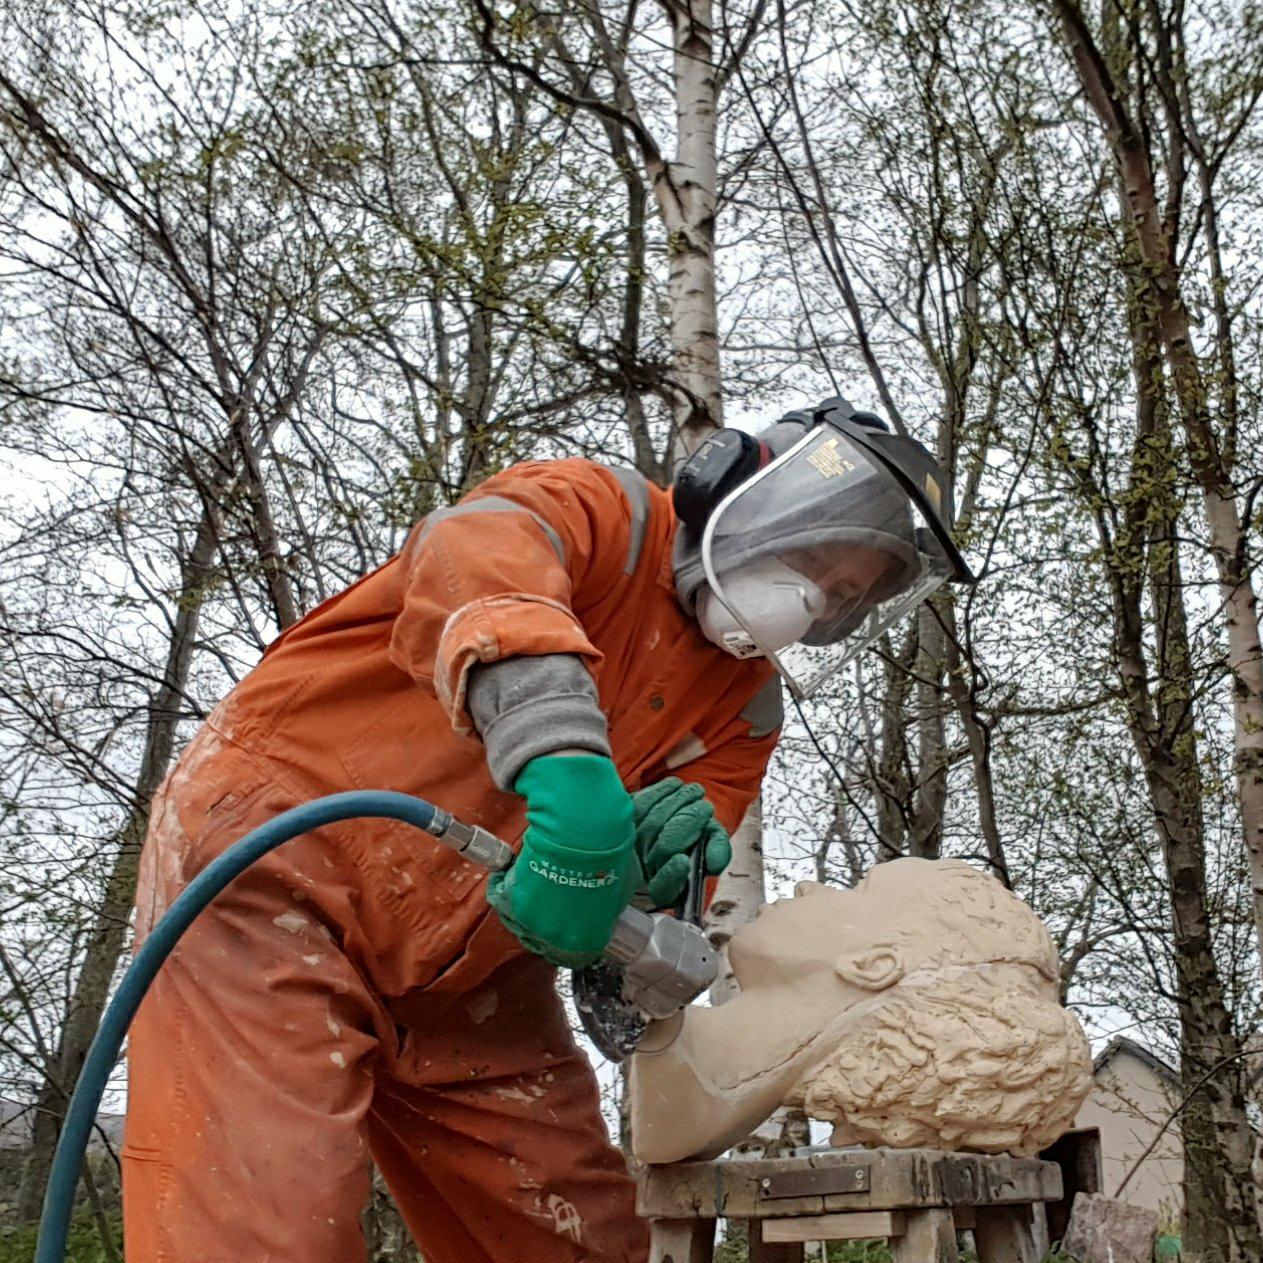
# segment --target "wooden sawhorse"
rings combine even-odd
[[[739,1158],[642,1168],[638,1174],[638,1212],[651,1221],[650,1263],[712,1263],[717,1218],[745,1220],[749,1231],[751,1263],[801,1263],[805,1242],[886,1237],[895,1263],[958,1263],[956,1231],[973,1229],[981,1263],[1040,1263],[1047,1248],[1042,1204],[1062,1198],[1061,1169],[1052,1162],[931,1150],[819,1149],[773,1159]]]

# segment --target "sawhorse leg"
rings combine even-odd
[[[1031,1206],[1013,1205],[978,1209],[974,1231],[980,1263],[1039,1263],[1041,1254],[1037,1247]]]
[[[802,1263],[804,1255],[803,1243],[764,1242],[762,1238],[762,1220],[746,1220],[748,1235],[750,1263]]]
[[[959,1263],[954,1218],[950,1209],[935,1208],[907,1211],[903,1235],[891,1239],[891,1263]]]
[[[650,1224],[651,1241],[649,1263],[712,1263],[716,1222],[709,1219],[654,1219]]]

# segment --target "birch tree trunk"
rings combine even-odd
[[[666,179],[654,182],[668,236],[669,272],[668,290],[675,385],[674,414],[679,445],[685,453],[694,450],[706,434],[723,423],[715,277],[715,235],[717,196],[716,118],[718,105],[718,79],[714,61],[711,0],[671,1],[669,8],[673,29],[673,68],[677,129],[677,155]]]
[[[512,68],[569,108],[585,110],[602,123],[628,189],[630,243],[634,251],[644,244],[638,184],[626,172],[633,141],[667,235],[668,267],[667,292],[672,358],[669,386],[674,435],[665,467],[657,471],[639,408],[631,409],[629,429],[640,470],[652,478],[695,450],[709,433],[723,424],[722,385],[718,329],[715,256],[718,170],[717,115],[722,79],[714,57],[712,0],[664,0],[672,35],[672,74],[676,127],[675,158],[669,160],[643,119],[626,57],[632,22],[621,28],[608,27],[597,0],[573,0],[573,12],[587,29],[595,56],[612,83],[608,97],[593,96],[591,75],[580,73],[580,62],[568,45],[564,24],[540,19],[537,29],[541,42],[557,56],[566,88],[544,77],[536,65],[520,60],[498,42],[499,19],[484,0],[470,0],[482,26],[483,49],[500,65]],[[765,899],[761,804],[756,801],[733,837],[733,859],[708,910],[706,929],[722,953],[736,928],[753,917]],[[732,994],[736,985],[725,964],[711,996],[717,1001]],[[626,348],[632,340],[626,312],[621,341]],[[638,315],[639,287],[627,291]]]
[[[751,919],[766,900],[765,877],[762,843],[762,801],[756,798],[732,839],[733,858],[728,868],[719,880],[718,887],[707,913],[706,927],[710,943],[720,952],[721,970],[709,993],[712,1003],[719,1004],[733,997],[740,989],[729,965],[727,947],[736,930]]]
[[[1190,1259],[1212,1263],[1219,1259],[1254,1260],[1263,1256],[1252,1171],[1254,1143],[1242,1087],[1242,1047],[1233,1029],[1215,953],[1207,884],[1200,766],[1194,725],[1193,682],[1178,542],[1177,513],[1169,510],[1153,530],[1162,537],[1150,547],[1150,598],[1155,614],[1155,653],[1160,689],[1155,704],[1158,731],[1145,733],[1133,717],[1133,734],[1146,769],[1167,870],[1171,901],[1180,1027],[1182,1084],[1193,1095],[1181,1119],[1185,1161],[1185,1220]]]
[[[628,73],[625,41],[616,40],[606,27],[598,6],[585,0],[580,6],[614,84],[614,101],[600,105],[582,94],[584,85],[558,31],[549,32],[549,42],[561,55],[573,93],[568,103],[593,110],[610,137],[620,166],[627,165],[628,147],[614,139],[614,132],[634,136],[666,232],[669,270],[667,291],[672,357],[669,391],[675,432],[671,456],[677,461],[691,453],[723,420],[715,264],[718,159],[716,126],[721,80],[714,59],[713,11],[709,0],[686,4],[668,0],[667,9],[672,28],[672,79],[675,97],[676,157],[669,161],[644,125]],[[707,931],[721,952],[737,927],[752,918],[765,899],[761,806],[756,802],[733,837],[733,861],[721,879],[707,915]],[[639,410],[632,410],[630,430],[640,470],[651,477],[656,473]],[[639,187],[627,175],[632,249],[642,244],[643,228],[637,201]],[[716,1001],[736,989],[724,957],[724,969],[711,994]],[[629,330],[625,320],[622,341],[629,342]]]
[[[1129,520],[1114,539],[1100,516],[1111,593],[1115,662],[1122,684],[1128,729],[1143,769],[1166,873],[1171,912],[1176,1001],[1179,1018],[1182,1085],[1190,1097],[1180,1122],[1184,1151],[1185,1239],[1189,1259],[1197,1263],[1242,1263],[1262,1257],[1252,1172],[1253,1137],[1242,1088],[1241,1045],[1233,1029],[1216,956],[1206,870],[1201,771],[1194,720],[1192,675],[1178,547],[1172,542],[1178,510],[1163,500],[1171,491],[1161,486],[1161,436],[1139,432],[1127,496]],[[1148,581],[1155,648],[1150,659],[1141,600]],[[1084,483],[1084,492],[1093,488],[1099,505],[1106,501],[1100,486]]]
[[[673,0],[669,7],[673,26],[673,78],[676,98],[677,156],[668,181],[654,182],[668,235],[670,320],[675,378],[674,411],[678,447],[685,453],[693,451],[709,432],[723,424],[715,268],[717,169],[716,125],[720,86],[714,58],[711,0],[694,0],[686,4]],[[727,960],[727,945],[736,929],[753,918],[766,899],[761,798],[754,803],[732,838],[733,859],[720,880],[705,921],[708,935],[721,954],[722,971],[711,991],[712,1003],[722,1002],[739,990]]]

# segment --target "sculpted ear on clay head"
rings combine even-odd
[[[877,992],[892,986],[902,978],[905,971],[901,958],[895,948],[888,946],[880,946],[864,952],[840,957],[835,964],[837,974],[844,981],[862,989]]]

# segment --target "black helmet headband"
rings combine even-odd
[[[778,425],[798,425],[806,432],[825,423],[861,447],[886,469],[918,508],[949,561],[952,581],[967,583],[976,581],[950,534],[951,514],[941,473],[931,454],[918,441],[891,433],[883,421],[874,414],[857,410],[842,397],[832,397],[809,409],[790,411],[779,420]],[[699,532],[721,500],[775,457],[767,443],[735,429],[721,429],[709,437],[678,470],[672,487],[676,514],[689,529]]]

